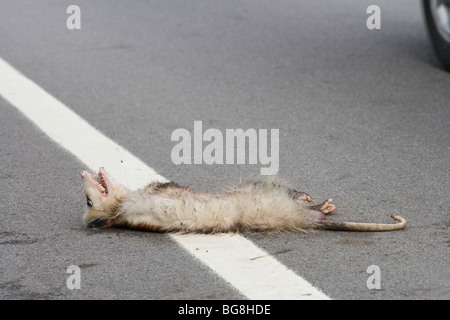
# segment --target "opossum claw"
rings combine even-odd
[[[314,201],[312,197],[308,194],[304,192],[300,192],[296,191],[293,197],[296,200],[301,202],[302,205],[305,201],[306,201],[310,203],[314,203]]]
[[[312,210],[321,212],[324,214],[328,214],[332,212],[336,209],[336,205],[332,204],[332,199],[328,199],[322,203],[314,206],[310,206],[309,209]]]

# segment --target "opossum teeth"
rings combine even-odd
[[[108,190],[106,182],[101,174],[99,174],[98,177],[98,185],[101,187],[102,191],[103,194],[106,195],[108,194]]]

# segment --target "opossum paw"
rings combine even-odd
[[[328,199],[322,203],[315,206],[310,206],[309,208],[312,210],[318,211],[323,213],[324,214],[328,214],[332,212],[336,209],[336,205],[332,204],[332,199]]]
[[[308,194],[304,192],[296,192],[295,196],[294,194],[294,199],[300,202],[300,204],[302,204],[306,201],[310,203],[314,203],[314,201],[312,197]]]

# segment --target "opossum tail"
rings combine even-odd
[[[388,231],[399,230],[404,228],[406,224],[406,220],[402,217],[395,215],[391,215],[391,218],[400,222],[401,223],[391,224],[365,223],[349,222],[344,222],[322,221],[318,222],[317,227],[319,229],[331,230],[336,231],[356,231],[367,232]]]

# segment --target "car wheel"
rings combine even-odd
[[[450,0],[423,0],[423,7],[427,26],[430,38],[437,56],[440,61],[449,72],[450,70]]]

